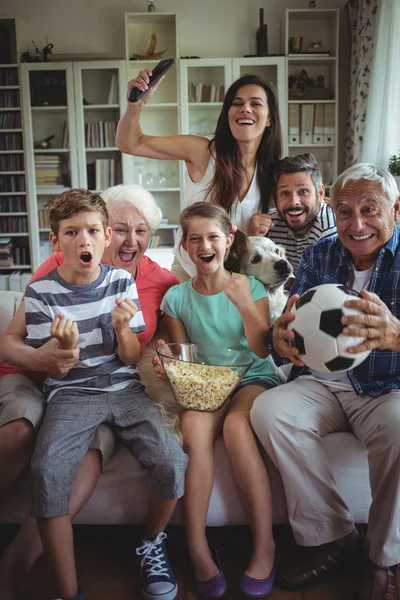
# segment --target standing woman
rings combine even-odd
[[[143,133],[140,124],[141,111],[153,95],[161,81],[152,88],[137,103],[129,103],[118,125],[116,142],[121,152],[147,158],[163,160],[184,160],[187,168],[184,191],[184,208],[198,201],[206,201],[220,205],[227,210],[233,224],[247,235],[266,235],[271,225],[271,218],[268,214],[273,183],[274,166],[281,157],[281,129],[277,99],[274,89],[256,75],[245,75],[232,84],[226,94],[214,136],[211,140],[193,135],[161,136],[149,136]],[[175,259],[171,270],[182,282],[197,273],[186,251],[180,248],[181,236],[179,231],[174,248]],[[147,89],[151,70],[141,70],[136,78],[128,83],[128,97],[132,88]]]

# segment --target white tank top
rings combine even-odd
[[[237,199],[233,204],[231,210],[231,221],[235,225],[242,231],[247,234],[251,218],[255,214],[260,210],[260,194],[256,174],[257,170],[256,168],[247,194],[240,203]],[[211,155],[204,178],[198,184],[192,181],[186,169],[185,179],[183,203],[184,208],[196,202],[205,201],[208,187],[214,175],[215,165],[215,160]],[[196,270],[194,265],[187,253],[180,245],[182,237],[182,231],[179,226],[174,247],[174,254],[181,265],[192,278],[196,275]]]

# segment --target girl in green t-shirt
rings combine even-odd
[[[268,358],[269,353],[267,338],[270,326],[268,297],[264,287],[258,280],[227,270],[225,262],[229,253],[229,263],[239,265],[239,258],[245,247],[246,237],[232,225],[225,210],[216,205],[200,202],[190,206],[183,211],[180,221],[183,233],[182,244],[196,267],[197,273],[194,278],[169,289],[161,305],[172,343],[197,343],[237,349],[249,353],[255,360],[246,376],[235,390],[231,399],[215,412],[184,411],[181,417],[181,427],[185,449],[189,456],[189,465],[187,469],[184,500],[188,545],[193,566],[197,593],[207,598],[218,598],[226,592],[226,582],[214,550],[208,543],[205,532],[206,519],[214,480],[213,443],[223,428],[224,439],[230,457],[238,489],[252,529],[254,542],[253,553],[248,567],[241,579],[241,590],[247,596],[256,597],[271,591],[275,572],[275,547],[272,532],[272,508],[269,478],[250,423],[250,410],[256,397],[266,389],[278,384],[278,380],[272,359]],[[154,362],[156,373],[164,373],[157,358]]]

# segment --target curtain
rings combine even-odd
[[[375,38],[375,34],[378,6],[378,0],[350,0],[347,5],[351,28],[351,62],[348,115],[346,126],[345,153],[345,168],[361,160],[366,116],[370,86],[370,79]],[[387,0],[381,0],[379,4],[379,11],[383,5]],[[395,3],[400,0],[388,0]]]
[[[387,170],[390,155],[399,153],[400,147],[400,0],[381,0],[378,13],[375,44],[370,83],[370,89],[365,124],[364,141],[360,161],[373,163]]]

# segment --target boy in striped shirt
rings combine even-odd
[[[72,526],[69,514],[69,500],[72,481],[99,425],[108,422],[119,439],[149,472],[153,488],[152,493],[164,497],[171,515],[178,499],[184,493],[184,477],[187,459],[171,432],[162,422],[159,410],[145,394],[136,366],[141,351],[137,333],[146,329],[134,280],[127,271],[100,263],[104,250],[110,243],[111,237],[106,206],[101,197],[86,190],[76,189],[62,194],[50,203],[49,214],[51,229],[50,237],[54,249],[63,253],[65,262],[47,275],[31,283],[25,292],[26,343],[38,348],[54,336],[62,349],[79,347],[81,358],[62,380],[47,377],[44,387],[48,405],[38,436],[29,476],[33,516],[36,517],[44,549],[54,569],[63,599],[84,600],[83,592],[78,589],[73,548]],[[145,579],[144,594],[147,599],[173,600],[177,593],[177,585],[167,558],[163,531],[145,540],[140,550]]]

